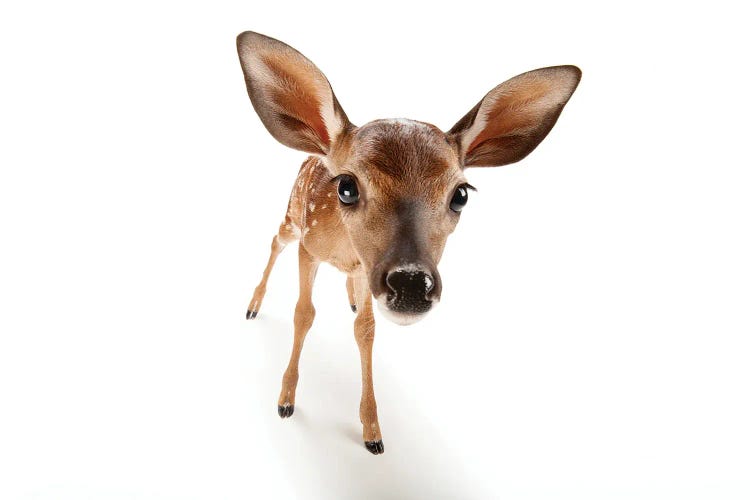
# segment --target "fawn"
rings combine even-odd
[[[362,388],[360,411],[365,447],[375,455],[384,451],[377,414],[372,377],[372,348],[374,336],[373,296],[384,316],[399,324],[410,324],[422,318],[440,300],[442,285],[437,268],[448,235],[454,230],[471,188],[463,174],[466,167],[499,166],[519,161],[536,148],[549,132],[580,81],[581,71],[575,66],[549,67],[521,74],[495,87],[446,133],[431,124],[405,119],[379,119],[358,127],[350,123],[325,76],[310,60],[288,45],[259,33],[245,32],[237,37],[237,47],[250,100],[265,127],[281,144],[312,154],[302,165],[291,194],[286,214],[272,243],[270,258],[246,312],[246,319],[255,319],[266,291],[266,283],[278,255],[288,243],[299,239],[299,296],[294,315],[294,343],[278,402],[278,414],[283,418],[293,415],[300,352],[315,315],[311,294],[318,264],[326,261],[347,275],[346,287],[352,311],[356,312],[354,332],[361,356]]]

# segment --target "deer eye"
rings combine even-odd
[[[452,198],[450,202],[450,209],[455,212],[460,212],[467,203],[468,199],[468,190],[466,186],[463,185],[458,187],[454,193]]]
[[[337,190],[339,199],[343,205],[354,205],[359,199],[359,192],[355,181],[351,176],[343,175],[339,177],[338,189]]]

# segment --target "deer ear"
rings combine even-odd
[[[275,39],[249,31],[240,34],[237,38],[237,48],[250,99],[254,108],[269,132],[284,145],[313,154],[327,154],[336,138],[351,125],[338,102],[326,77],[312,62],[293,48]]]
[[[563,108],[576,88],[581,78],[581,70],[574,66],[559,66],[535,70],[517,76],[499,85],[492,90],[447,133],[456,138],[461,150],[464,166],[499,166],[519,161],[529,154],[545,138],[556,122]]]

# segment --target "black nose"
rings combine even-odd
[[[389,289],[387,301],[389,308],[397,312],[412,313],[422,313],[427,312],[431,307],[433,301],[428,297],[435,285],[434,277],[430,274],[419,270],[396,269],[386,274],[385,281]]]

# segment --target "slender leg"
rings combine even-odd
[[[348,276],[346,281],[346,285],[350,306],[353,312],[357,313],[357,308],[355,299],[354,294],[354,285],[352,277]]]
[[[257,315],[266,292],[266,286],[269,276],[277,258],[288,242],[294,239],[292,232],[288,229],[289,225],[287,220],[280,226],[278,234],[273,239],[269,259],[261,280],[254,292],[253,297],[248,307],[246,314],[246,320],[254,319]]]
[[[360,419],[363,425],[363,437],[366,448],[374,454],[380,454],[384,452],[384,448],[378,421],[377,408],[374,393],[372,374],[372,349],[374,338],[374,328],[375,324],[372,307],[371,294],[366,277],[355,277],[354,284],[356,302],[359,307],[357,316],[354,323],[354,334],[360,351],[362,378],[362,391],[360,407]]]
[[[294,343],[289,363],[282,380],[282,387],[278,403],[278,413],[283,418],[291,416],[294,411],[295,395],[298,378],[298,368],[300,355],[305,337],[313,322],[315,314],[315,309],[311,301],[312,289],[319,262],[315,261],[300,243],[299,250],[299,283],[300,289],[299,298],[296,306],[294,320]]]

